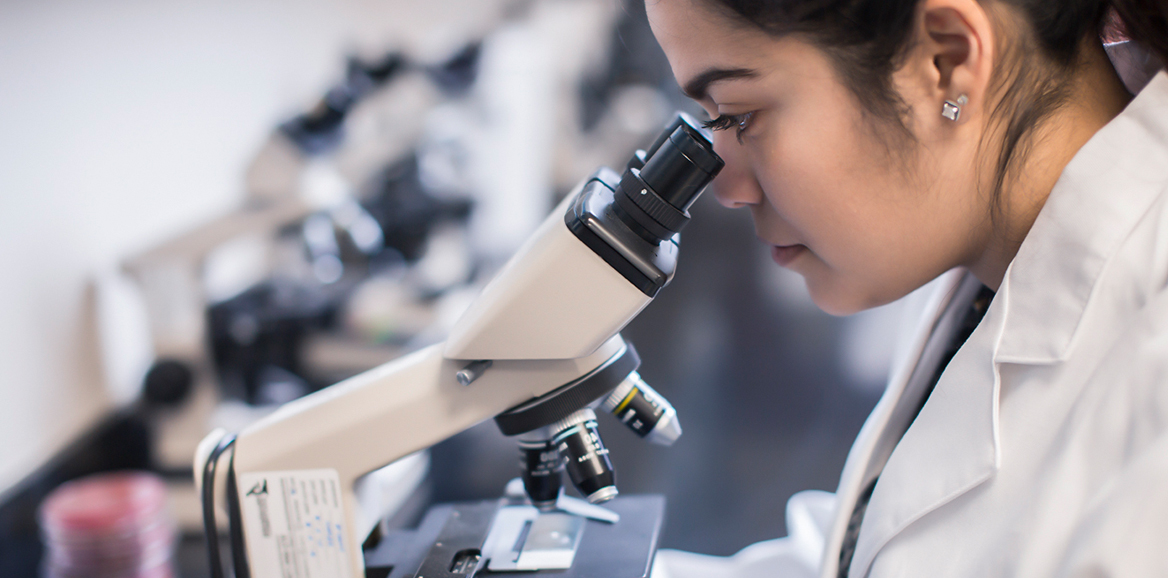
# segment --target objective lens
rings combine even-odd
[[[615,483],[615,472],[608,455],[608,451],[600,437],[594,411],[586,408],[576,412],[551,427],[558,432],[551,441],[565,458],[565,465],[570,478],[583,495],[592,503],[600,503],[616,497],[618,493]]]
[[[557,448],[547,438],[543,428],[519,438],[521,458],[522,478],[525,490],[535,507],[543,511],[553,510],[562,487],[562,473],[564,469],[564,459]]]
[[[652,443],[668,446],[673,444],[680,436],[682,431],[674,408],[666,399],[645,383],[635,370],[625,379],[601,405],[602,409],[611,413],[641,437]]]

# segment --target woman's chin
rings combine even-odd
[[[831,315],[840,317],[854,314],[886,303],[874,298],[867,292],[848,287],[843,283],[819,280],[804,276],[811,299],[821,310]]]
[[[842,317],[852,315],[868,308],[866,307],[861,307],[845,301],[827,300],[823,300],[815,298],[813,293],[812,299],[821,310],[833,316]]]

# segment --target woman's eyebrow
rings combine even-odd
[[[709,68],[684,84],[682,89],[685,94],[693,100],[700,101],[706,98],[709,85],[715,82],[728,79],[756,77],[758,73],[754,70],[742,68]]]

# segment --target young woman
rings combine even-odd
[[[937,279],[915,338],[851,451],[837,493],[804,492],[788,504],[788,538],[753,545],[729,559],[666,551],[659,554],[653,576],[673,578],[739,576],[1168,576],[1168,276],[1168,74],[1158,73],[1134,97],[1114,68],[1099,38],[1111,3],[1101,0],[646,0],[650,22],[680,86],[710,114],[716,149],[728,163],[713,185],[722,205],[748,209],[776,264],[801,273],[815,302],[828,313],[845,314],[896,300]],[[1153,0],[1125,0],[1119,13],[1139,22],[1129,29],[1151,49],[1168,52],[1167,8]]]

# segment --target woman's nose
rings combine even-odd
[[[740,208],[758,204],[762,201],[762,191],[744,155],[744,149],[737,141],[731,131],[721,131],[715,134],[714,144],[715,150],[725,162],[725,166],[712,183],[714,194],[719,203],[728,208]]]

